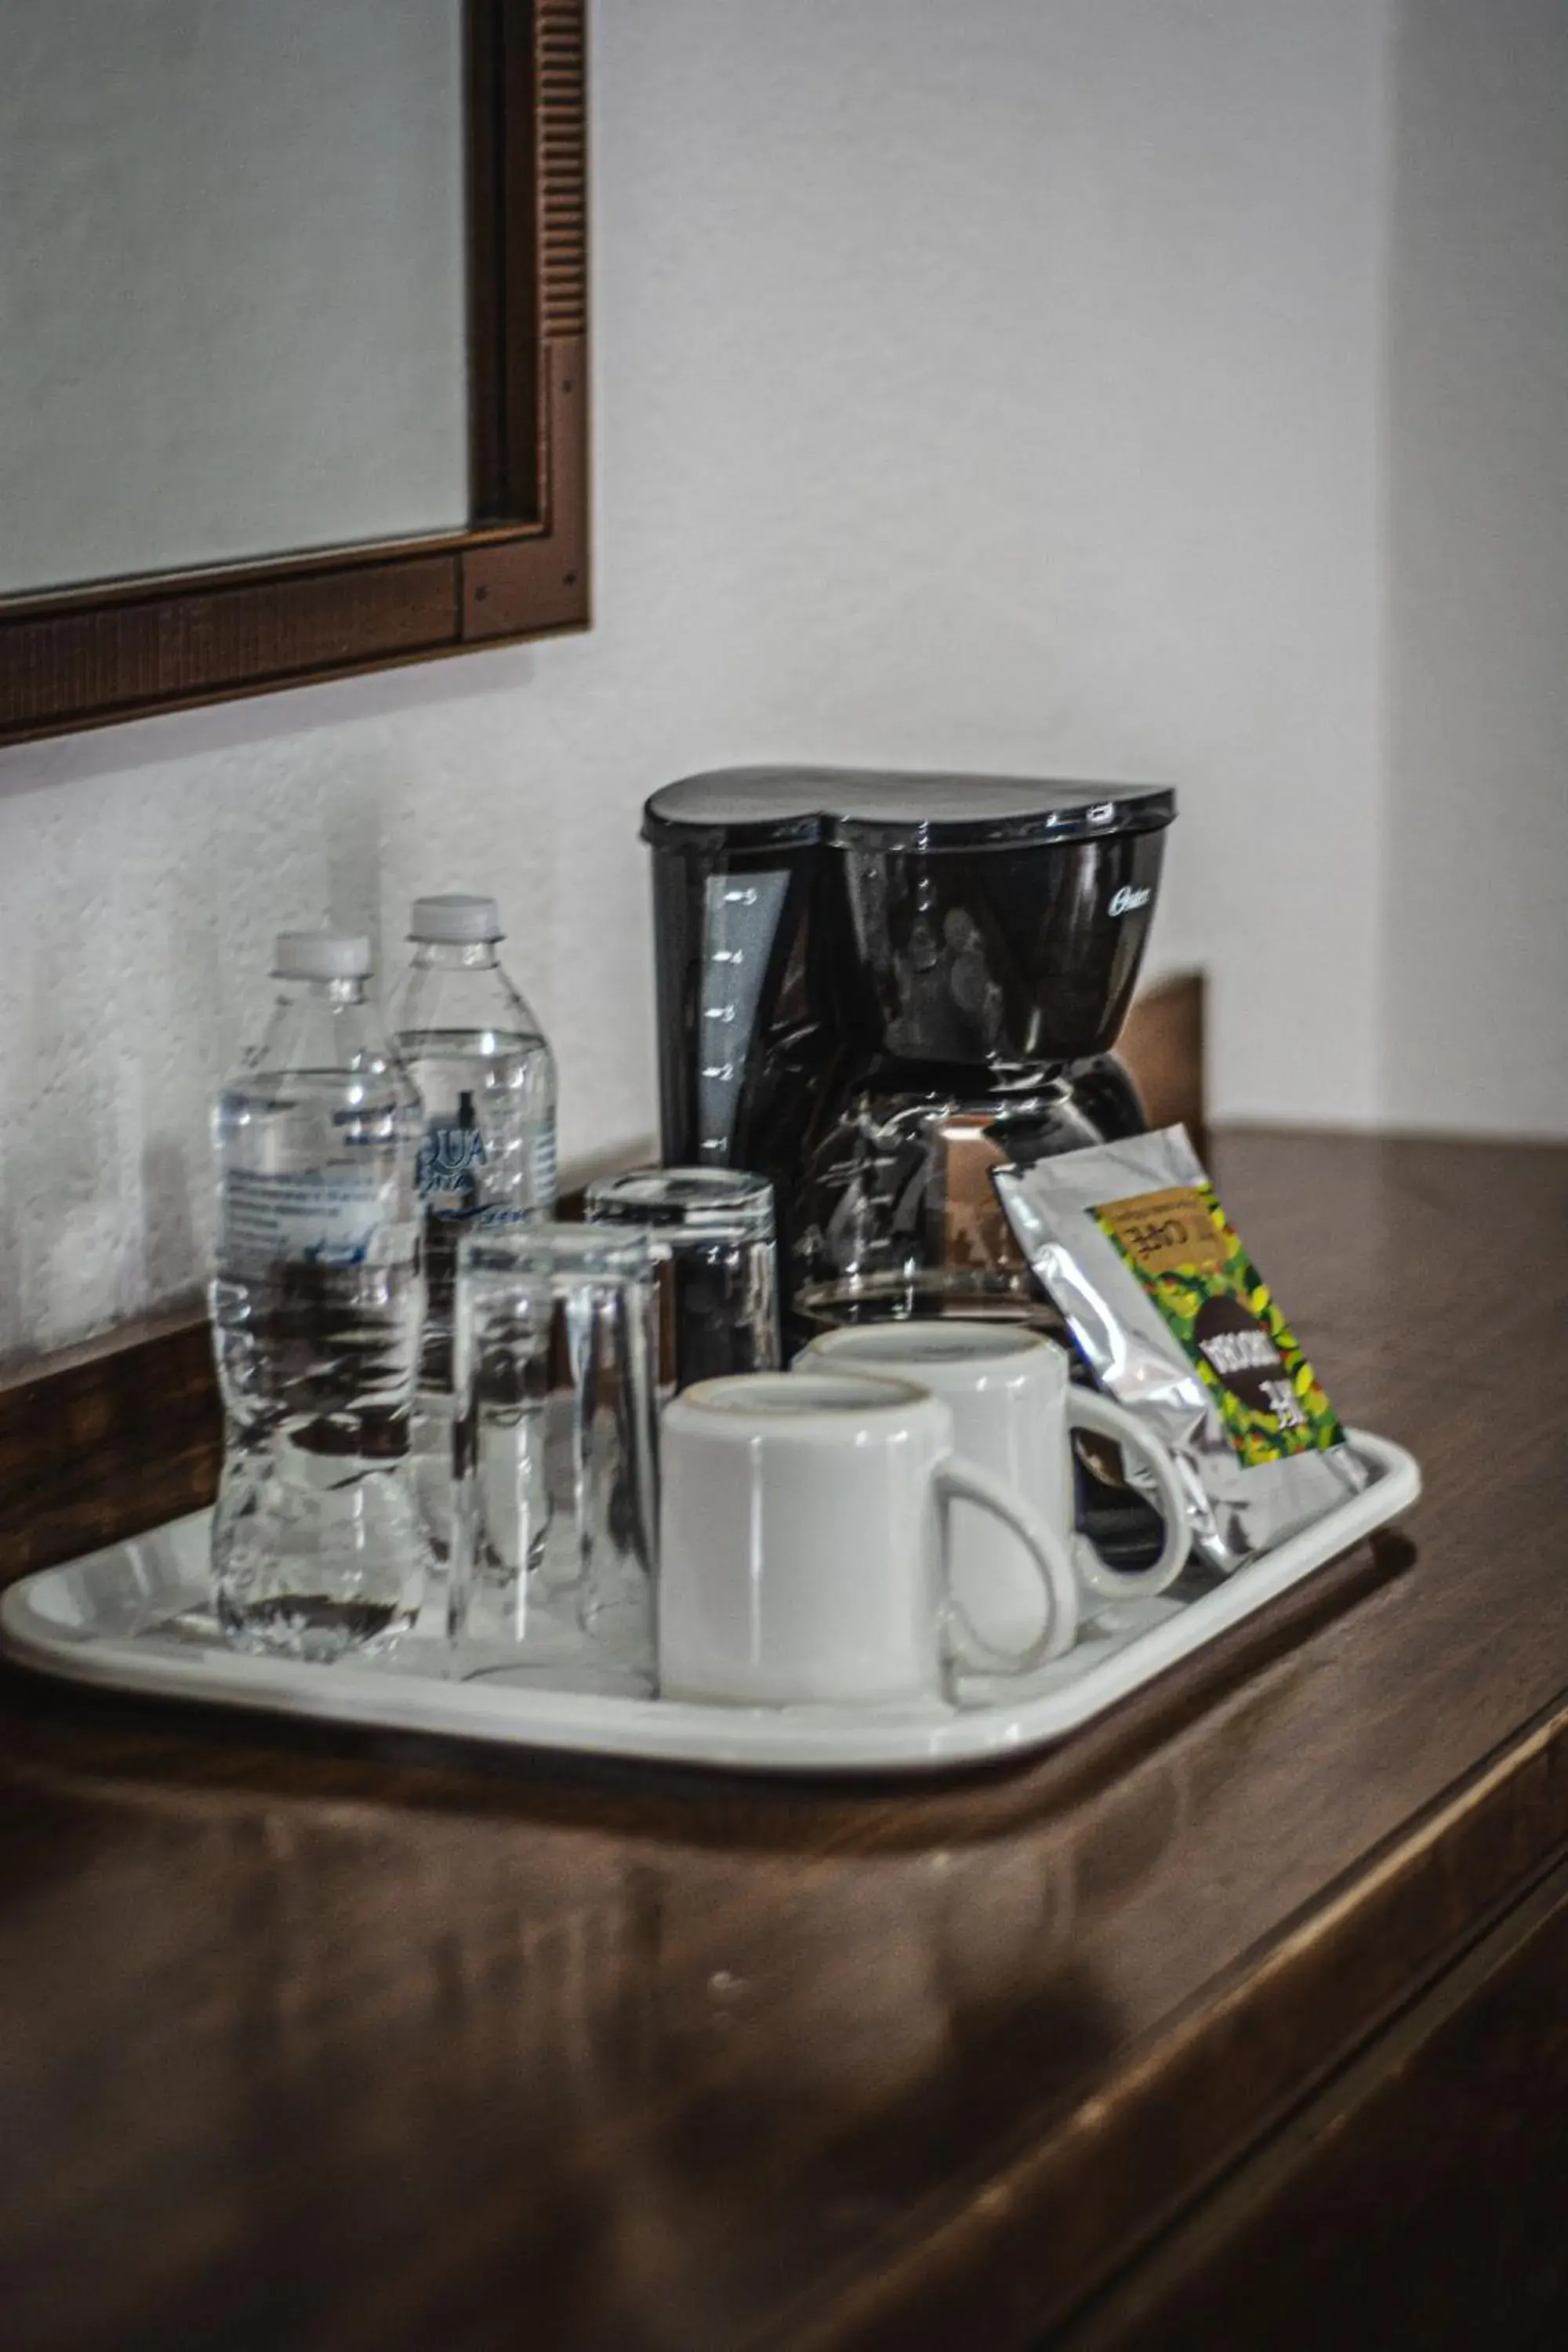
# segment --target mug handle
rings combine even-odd
[[[1106,1600],[1150,1598],[1166,1590],[1183,1570],[1191,1541],[1185,1496],[1175,1464],[1166,1447],[1126,1408],[1099,1393],[1074,1386],[1068,1393],[1066,1410],[1069,1425],[1109,1436],[1141,1457],[1152,1477],[1166,1538],[1159,1558],[1146,1570],[1118,1570],[1105,1561],[1089,1537],[1079,1534],[1075,1544],[1079,1575],[1089,1592]]]
[[[1047,1605],[1046,1622],[1039,1638],[1022,1651],[979,1656],[976,1664],[1000,1664],[1012,1672],[1025,1673],[1067,1652],[1077,1636],[1079,1580],[1068,1545],[1026,1499],[976,1463],[950,1454],[939,1463],[934,1475],[939,1496],[945,1507],[957,1498],[974,1503],[1002,1519],[1027,1548],[1038,1570]],[[950,1537],[944,1507],[944,1565],[951,1574]]]

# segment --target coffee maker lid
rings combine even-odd
[[[643,839],[657,845],[707,838],[713,846],[756,847],[824,845],[844,848],[954,848],[1047,844],[1161,829],[1175,815],[1175,794],[1170,787],[1015,778],[952,772],[908,772],[851,769],[758,766],[707,772],[663,786],[645,803]]]

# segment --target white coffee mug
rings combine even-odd
[[[819,1336],[796,1360],[796,1371],[816,1376],[829,1369],[897,1377],[928,1388],[946,1403],[953,1416],[955,1442],[961,1452],[1023,1496],[1071,1549],[1079,1583],[1089,1607],[1160,1593],[1180,1574],[1188,1549],[1189,1529],[1180,1475],[1167,1449],[1125,1408],[1071,1381],[1068,1354],[1058,1344],[1017,1325],[932,1318],[849,1326]],[[1075,1427],[1107,1435],[1145,1466],[1166,1534],[1159,1558],[1145,1570],[1121,1570],[1105,1561],[1087,1537],[1076,1531],[1070,1433]],[[1037,1579],[1013,1538],[964,1507],[954,1513],[954,1584],[959,1606],[984,1643],[1011,1646],[1020,1628],[1038,1621]]]
[[[1024,1671],[1068,1649],[1076,1634],[1077,1587],[1068,1546],[1023,1496],[953,1451],[952,1419],[942,1401],[910,1382],[825,1368],[820,1371],[733,1376],[694,1384],[668,1406],[661,1425],[661,1520],[658,1654],[661,1696],[752,1704],[871,1702],[926,1698],[947,1689],[950,1669],[966,1664],[950,1605],[949,1503],[960,1498],[1002,1522],[1029,1563],[1035,1587],[1029,1635],[1005,1656],[976,1663]]]

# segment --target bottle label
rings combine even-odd
[[[426,1215],[439,1220],[498,1225],[527,1222],[530,1216],[553,1210],[557,1181],[555,1136],[552,1125],[537,1134],[527,1163],[531,1191],[524,1199],[485,1199],[487,1155],[481,1132],[476,1125],[432,1123],[426,1129],[419,1151],[417,1181],[420,1203]]]
[[[278,1173],[229,1170],[223,1183],[221,1254],[226,1263],[271,1264],[288,1260],[330,1267],[393,1263],[408,1253],[408,1236],[395,1222],[395,1184],[367,1171],[330,1169]]]
[[[427,1214],[448,1219],[472,1218],[478,1208],[485,1151],[481,1132],[475,1124],[450,1125],[433,1122],[426,1130],[418,1155],[417,1184],[420,1200]]]
[[[532,1169],[533,1197],[536,1206],[553,1215],[556,1196],[557,1178],[557,1156],[555,1129],[552,1119],[537,1135],[533,1148]]]

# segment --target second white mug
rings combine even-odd
[[[1068,1354],[1056,1343],[1018,1325],[934,1318],[849,1326],[821,1335],[795,1360],[796,1372],[857,1371],[912,1381],[931,1390],[952,1411],[958,1450],[1021,1495],[1071,1549],[1076,1574],[1089,1611],[1110,1601],[1146,1598],[1163,1591],[1181,1572],[1188,1550],[1189,1530],[1180,1475],[1167,1449],[1125,1407],[1072,1383]],[[1157,1560],[1142,1570],[1122,1570],[1105,1561],[1087,1537],[1076,1531],[1070,1431],[1078,1427],[1110,1437],[1144,1465],[1166,1533]],[[1038,1615],[1037,1577],[1006,1529],[981,1521],[962,1502],[954,1507],[953,1576],[955,1596],[975,1633],[988,1646],[1006,1651]]]

